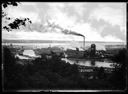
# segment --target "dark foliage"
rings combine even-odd
[[[127,67],[126,61],[127,57],[126,59],[127,54],[127,50],[125,49],[121,49],[123,50],[120,50],[118,54],[114,56],[114,58],[112,60],[118,63],[115,65],[115,71],[114,69],[113,74],[111,78],[110,77],[110,82],[116,87],[118,88],[116,89],[125,89],[126,87],[126,79],[127,79],[126,75],[127,69],[126,71]]]
[[[103,67],[100,67],[99,71],[98,72],[98,77],[101,79],[105,78],[105,72]]]
[[[58,57],[54,55],[52,59],[48,59],[44,56],[41,57],[43,58],[38,58],[32,61],[32,64],[21,65],[17,63],[16,59],[13,56],[13,55],[9,49],[10,48],[5,47],[4,50],[4,56],[3,54],[4,60],[4,88],[5,90],[22,89],[58,89],[73,89],[78,88],[76,89],[82,88],[86,88],[86,83],[83,83],[83,81],[80,75],[78,70],[77,65],[70,65],[70,64],[63,61]],[[27,62],[26,60],[25,62]]]
[[[119,68],[115,68],[114,72],[110,75],[112,76],[107,79],[109,80],[105,80],[106,76],[104,72],[104,68],[97,69],[99,79],[96,79],[88,80],[84,78],[82,78],[80,73],[78,70],[78,66],[74,64],[72,66],[71,64],[61,60],[59,56],[58,56],[54,53],[50,54],[52,55],[52,58],[47,58],[45,54],[44,56],[42,53],[42,57],[31,61],[26,60],[24,61],[19,60],[20,59],[15,59],[14,55],[11,52],[13,51],[9,49],[11,48],[4,47],[3,50],[3,54],[4,72],[4,89],[7,90],[11,90],[30,89],[107,89],[105,88],[112,89],[124,89],[125,85],[125,81],[126,79],[124,75],[125,75],[125,68],[124,64],[123,59],[120,59],[120,64],[122,64],[123,65]],[[115,57],[121,58],[120,55],[124,55],[123,53],[127,51],[122,51]],[[24,62],[28,64],[25,65],[22,65],[18,64],[18,61]],[[29,62],[31,62],[32,63],[27,63]]]
[[[6,8],[10,5],[14,6],[18,6],[18,4],[19,2],[12,1],[8,2],[10,1],[6,1],[2,2],[3,9],[4,8]],[[2,17],[8,16],[7,15],[2,9]]]
[[[16,63],[15,59],[13,55],[10,50],[6,47],[4,47],[3,50],[3,58],[4,72],[4,85],[5,89],[9,89],[7,88],[11,89],[15,88],[18,86],[14,83],[19,82],[16,80],[18,80],[20,75],[17,74],[20,74],[21,68],[22,70],[21,66],[17,66]]]
[[[19,2],[12,1],[8,2],[10,1],[5,1],[1,3],[3,4],[1,5],[5,8],[7,8],[9,6],[7,5],[18,6],[18,4]]]
[[[11,29],[19,29],[20,26],[26,26],[26,22],[32,23],[29,18],[26,18],[22,19],[16,18],[13,22],[8,24],[7,26],[3,26],[3,29],[7,30],[8,32],[11,31],[13,30]]]
[[[32,23],[30,19],[28,18],[24,18],[20,19],[22,18],[18,19],[20,18],[15,18],[15,20],[11,23],[8,24],[8,25],[1,27],[4,29],[8,31],[8,32],[11,31],[13,30],[11,29],[19,29],[20,26],[26,26],[27,23],[31,23],[30,24]],[[11,2],[6,1],[4,2],[2,2],[3,9],[4,8],[6,8],[10,5],[14,6],[18,6],[18,3],[20,2],[10,1]],[[8,15],[2,10],[2,17],[5,17],[6,20],[10,20],[11,18],[6,16]]]

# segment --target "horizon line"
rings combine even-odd
[[[55,41],[59,41],[57,42],[66,41],[64,42],[69,41],[71,42],[71,40],[42,40],[30,39],[2,39],[2,42],[7,40],[8,41],[14,41],[12,40],[17,41],[23,41],[21,40],[26,41],[52,41],[50,42]],[[85,42],[117,42],[119,41],[99,41],[101,40],[97,41],[91,41],[85,40]],[[75,41],[79,42],[84,42],[82,40],[78,40],[78,41],[76,39]],[[119,42],[123,43],[128,43],[124,41],[121,42],[120,40]],[[73,41],[74,41],[74,40],[73,40]]]

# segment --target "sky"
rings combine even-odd
[[[81,34],[85,36],[85,41],[100,41],[111,42],[109,41],[116,42],[126,42],[126,3],[118,2],[103,3],[97,2],[80,2],[82,3],[74,2],[69,2],[71,3],[63,2],[64,3],[56,2],[52,3],[48,2],[21,2],[17,7],[11,6],[5,9],[3,9],[12,19],[12,20],[16,18],[30,18],[33,24],[29,24],[25,27],[21,26],[19,30],[14,30],[10,32],[8,32],[4,30],[2,30],[2,39],[27,39],[32,40],[30,39],[39,40],[63,40],[78,41],[82,41],[84,37],[68,34],[64,34],[61,29],[48,27],[48,25],[47,21],[52,24],[56,25],[62,28],[63,28],[63,30],[67,29],[68,31],[72,31]],[[2,19],[2,23],[3,25],[7,24],[4,19]]]

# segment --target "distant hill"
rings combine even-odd
[[[66,41],[52,40],[10,40],[4,39],[3,38],[2,43],[68,43],[73,41]],[[97,41],[84,41],[87,43],[126,43],[124,42],[111,42]],[[75,42],[83,43],[83,41],[77,41]]]

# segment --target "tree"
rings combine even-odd
[[[120,50],[118,54],[114,56],[113,61],[117,62],[118,63],[114,66],[116,66],[114,71],[113,74],[113,75],[110,80],[114,85],[115,86],[118,88],[123,89],[125,88],[126,84],[126,73],[127,69],[126,71],[127,66],[126,65],[126,61],[128,54],[126,49],[121,49],[123,50]],[[121,66],[118,66],[119,65]]]
[[[16,62],[14,57],[9,48],[5,47],[3,47],[3,51],[4,55],[3,53],[3,58],[4,72],[3,70],[4,78],[4,89],[6,90],[12,88],[16,87],[15,86],[15,83],[12,82],[15,80],[17,73],[17,68],[15,64]]]
[[[8,32],[13,30],[11,29],[19,29],[21,25],[26,26],[27,23],[31,23],[30,24],[32,23],[30,19],[28,18],[21,18],[23,19],[19,18],[15,18],[13,22],[6,24],[8,25],[2,26],[2,29],[9,31]],[[8,17],[8,14],[4,12],[3,8],[4,9],[11,5],[14,6],[18,6],[19,2],[11,1],[7,2],[9,1],[4,1],[6,2],[2,2],[2,19],[3,18],[7,21],[11,20],[13,18]]]

